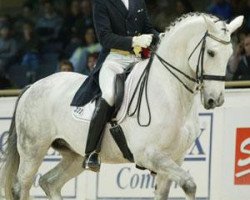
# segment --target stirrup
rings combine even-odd
[[[85,158],[83,164],[83,168],[86,170],[90,170],[94,172],[98,172],[100,171],[101,161],[100,156],[99,158],[99,153],[98,153],[95,151],[93,151],[93,152],[85,156]]]

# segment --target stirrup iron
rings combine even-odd
[[[100,171],[101,161],[100,156],[99,158],[99,153],[98,153],[95,151],[94,151],[88,155],[85,156],[85,159],[83,163],[83,168],[86,170],[90,170],[94,172],[98,172]]]

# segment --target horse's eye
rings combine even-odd
[[[207,52],[210,57],[214,57],[215,56],[215,52],[211,50],[208,50]]]

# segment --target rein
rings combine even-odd
[[[183,85],[185,89],[191,93],[196,93],[178,76],[177,72],[178,73],[188,79],[188,80],[198,84],[200,86],[195,89],[199,91],[202,87],[204,80],[219,81],[225,81],[226,77],[217,75],[208,75],[204,74],[204,58],[206,42],[206,38],[209,37],[214,40],[225,45],[232,43],[229,41],[225,41],[218,38],[212,35],[207,31],[202,38],[196,46],[190,55],[188,59],[189,61],[198,48],[201,44],[201,47],[196,67],[196,78],[190,76],[174,66],[168,62],[156,53],[156,44],[151,49],[152,54],[147,65],[144,70],[138,82],[134,91],[131,99],[129,103],[127,113],[129,117],[134,116],[137,112],[137,120],[138,124],[142,127],[148,127],[151,122],[151,112],[149,104],[148,95],[148,80],[149,74],[154,58],[157,57],[164,67]],[[142,98],[145,91],[146,104],[149,116],[147,123],[143,124],[140,119],[141,114],[141,110]],[[136,102],[136,105],[133,111],[130,111],[132,104],[135,100],[135,97],[138,92],[138,98]]]
[[[200,89],[203,83],[204,80],[217,81],[223,81],[227,80],[225,76],[214,75],[210,75],[204,74],[204,58],[206,42],[206,38],[209,37],[214,40],[225,45],[227,45],[231,43],[230,41],[225,41],[218,38],[212,35],[206,31],[206,33],[195,47],[188,59],[189,61],[200,45],[201,45],[201,47],[196,67],[196,77],[194,78],[188,75],[172,65],[161,57],[155,51],[153,52],[162,64],[178,81],[191,93],[195,93],[182,79],[175,73],[170,69],[172,69],[178,73],[182,75],[192,82],[197,83],[200,87],[197,87],[197,89]]]
[[[149,104],[148,95],[148,82],[149,74],[155,54],[153,53],[149,60],[149,61],[142,74],[137,84],[131,99],[129,103],[127,113],[129,117],[131,117],[135,115],[137,111],[137,120],[138,124],[142,127],[147,127],[150,125],[151,121],[151,112]],[[143,124],[142,123],[140,119],[142,98],[145,91],[145,94],[146,104],[149,116],[148,121],[147,123]],[[130,112],[131,107],[136,95],[139,91],[138,98],[136,104],[136,106],[134,110]]]

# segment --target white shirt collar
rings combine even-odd
[[[129,9],[129,0],[122,0],[122,1],[127,9]]]

